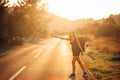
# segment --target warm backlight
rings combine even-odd
[[[72,20],[74,20],[82,18],[91,18],[96,19],[105,18],[109,16],[111,14],[116,14],[120,13],[120,0],[41,0],[41,3],[47,2],[48,3],[48,7],[49,11],[50,12],[55,14],[66,18]],[[19,5],[18,2],[19,1],[19,2],[23,2],[27,0],[10,0],[9,1],[9,6]]]
[[[73,20],[83,18],[91,18],[98,19],[102,18],[107,17],[111,14],[116,14],[120,12],[120,0],[48,0],[48,3],[49,11],[60,16]]]

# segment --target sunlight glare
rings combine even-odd
[[[17,0],[9,0],[9,6],[11,7],[15,5],[19,5],[18,4]]]
[[[68,50],[70,50],[66,48],[68,48],[67,43],[66,41],[62,41],[61,44],[61,51],[62,53],[60,54],[65,55],[69,55],[69,53]]]
[[[120,1],[118,0],[48,0],[49,13],[50,12],[51,12],[55,14],[69,19],[72,20],[83,18],[90,18],[99,19],[104,17],[108,17],[110,13],[111,14],[116,14],[120,12],[120,4],[119,6]]]
[[[23,2],[24,4],[25,0],[7,0],[9,1],[6,5],[6,6],[11,7],[15,6],[19,6],[19,4],[17,4]]]
[[[82,18],[88,18],[99,19],[108,17],[111,14],[116,14],[120,13],[120,0],[41,0],[39,4],[39,6],[42,4],[47,2],[48,6],[48,11],[55,14],[60,16],[63,17],[64,17],[71,20],[76,20]],[[19,6],[18,2],[21,3],[21,2],[25,2],[27,0],[9,0],[9,3],[6,5],[10,7],[17,6]]]

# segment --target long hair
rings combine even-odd
[[[72,39],[76,38],[75,33],[76,32],[71,31],[69,35],[70,39]]]
[[[76,37],[77,33],[73,31],[71,31],[70,34],[71,35],[75,37]]]

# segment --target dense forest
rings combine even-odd
[[[33,39],[37,39],[38,35],[40,37],[45,37],[47,34],[47,24],[44,23],[48,21],[45,19],[46,7],[46,3],[40,5],[40,6],[35,4],[39,3],[38,2],[38,0],[29,0],[22,2],[18,2],[18,5],[17,6],[15,5],[11,7],[9,3],[9,0],[1,0],[0,3],[0,45],[7,45],[16,44],[20,44],[24,41],[22,40],[28,39],[32,40]]]

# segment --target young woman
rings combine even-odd
[[[84,73],[83,75],[86,75],[86,72],[81,61],[81,58],[79,56],[81,52],[81,55],[83,55],[83,51],[84,45],[79,44],[83,42],[79,42],[79,41],[74,32],[71,32],[69,36],[69,38],[58,37],[58,38],[66,40],[69,40],[71,45],[73,55],[72,64],[72,69],[73,71],[71,75],[69,76],[75,76],[75,67],[76,69],[75,64],[76,60],[79,64]]]

